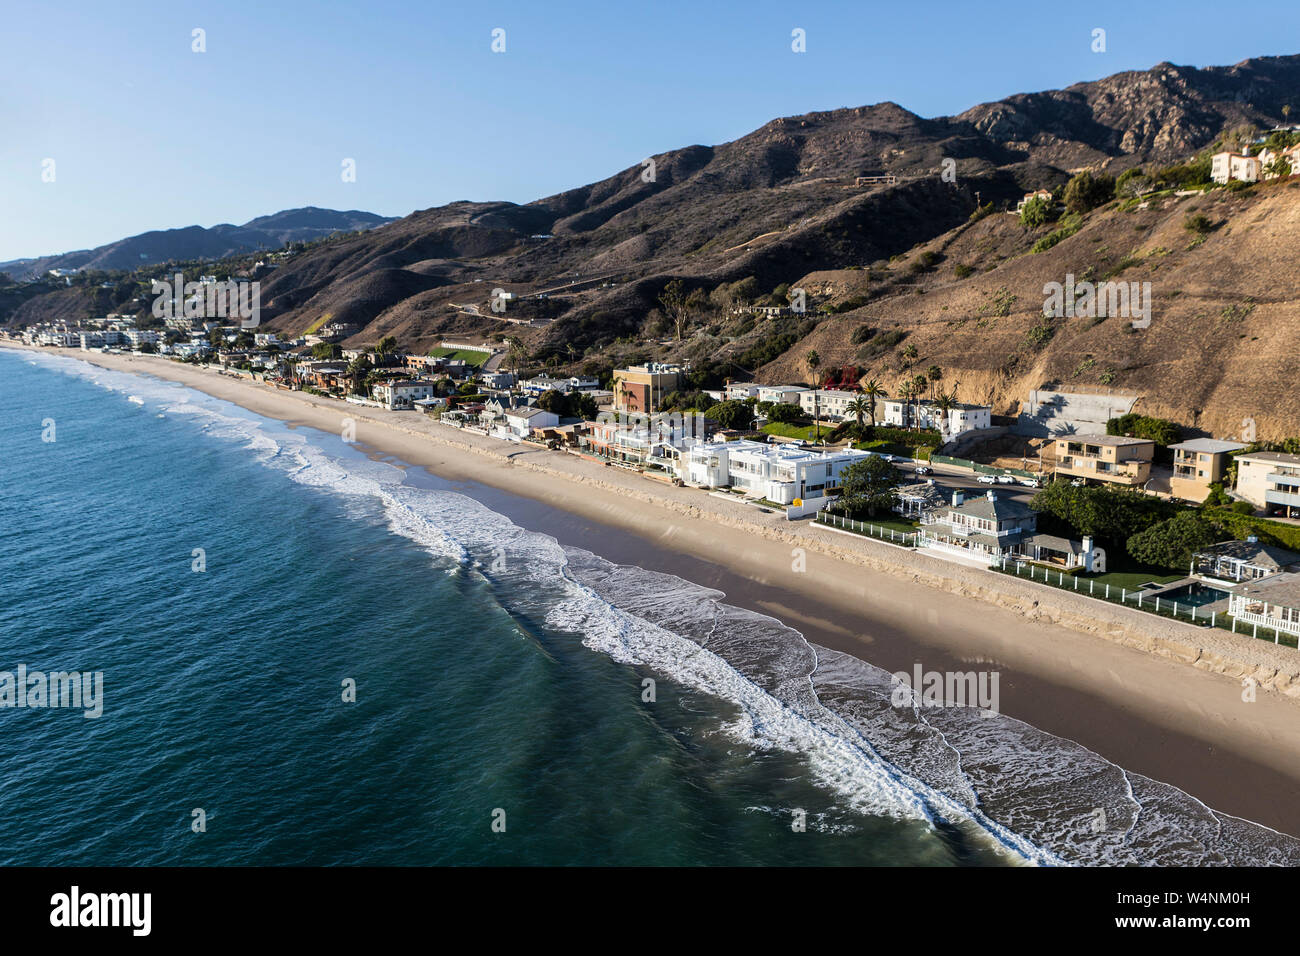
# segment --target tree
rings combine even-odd
[[[871,401],[864,396],[860,395],[849,402],[846,406],[846,411],[853,415],[857,426],[861,429],[863,422],[864,415],[870,413],[874,416],[873,405]]]
[[[724,429],[735,430],[743,430],[749,427],[753,419],[753,410],[749,404],[738,400],[728,400],[712,406],[705,413],[706,417],[715,421]]]
[[[686,292],[682,280],[674,279],[666,285],[658,300],[668,318],[673,323],[675,340],[680,342],[689,323],[691,312],[690,298]]]
[[[863,394],[867,399],[870,407],[871,424],[874,426],[877,420],[876,413],[876,405],[877,399],[883,399],[888,397],[888,393],[880,383],[874,379],[870,379],[860,387]]]
[[[1266,175],[1270,177],[1283,178],[1289,177],[1292,172],[1292,167],[1289,158],[1284,155],[1277,155],[1269,162],[1265,168]]]
[[[1110,200],[1114,196],[1115,182],[1113,177],[1100,173],[1095,175],[1086,169],[1072,178],[1066,186],[1064,200],[1067,211],[1080,214],[1088,212]]]
[[[320,342],[312,346],[311,351],[312,357],[318,360],[331,361],[341,358],[341,349],[337,343]]]
[[[779,423],[792,423],[803,419],[804,415],[801,406],[791,403],[774,403],[767,414],[768,421]]]
[[[937,365],[931,365],[926,371],[925,376],[930,388],[930,398],[934,399],[935,387],[942,378],[943,374],[941,367]]]
[[[1021,224],[1027,228],[1035,228],[1045,224],[1051,220],[1053,209],[1051,202],[1040,197],[1035,197],[1025,202],[1021,208],[1020,217]]]
[[[805,357],[805,362],[807,366],[813,387],[817,387],[817,370],[821,363],[821,359],[819,354],[815,349],[809,351]]]
[[[868,458],[848,466],[841,472],[840,479],[841,494],[835,505],[836,510],[850,517],[873,516],[879,511],[889,511],[895,500],[894,489],[899,482],[899,474],[892,465],[876,454]]]
[[[1130,537],[1127,542],[1127,550],[1132,557],[1142,562],[1160,567],[1180,570],[1188,566],[1194,552],[1202,549],[1222,539],[1223,532],[1214,524],[1193,511],[1184,511],[1174,516]]]

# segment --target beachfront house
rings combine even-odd
[[[1228,612],[1239,624],[1256,625],[1300,637],[1300,573],[1284,572],[1234,586],[1229,593],[1229,603]]]
[[[1101,435],[1074,435],[1056,439],[1054,447],[1056,462],[1056,474],[1140,488],[1149,480],[1155,445],[1154,441],[1121,436]]]
[[[371,391],[374,399],[389,409],[411,409],[415,401],[434,397],[437,393],[436,383],[430,380],[414,379],[412,380],[391,380],[372,384]]]
[[[1261,544],[1254,535],[1244,540],[1232,540],[1218,543],[1195,552],[1191,564],[1191,573],[1210,584],[1227,587],[1244,582],[1254,581],[1287,571],[1300,571],[1300,554],[1280,547]]]
[[[528,438],[532,433],[534,429],[542,429],[556,426],[559,422],[559,416],[554,413],[538,408],[530,407],[517,407],[503,410],[502,417],[505,429],[509,436],[517,438]]]
[[[1235,456],[1238,470],[1236,488],[1237,494],[1267,514],[1289,518],[1300,517],[1300,455],[1271,452],[1256,452]]]
[[[684,444],[679,458],[678,477],[691,484],[708,488],[729,487],[743,492],[746,497],[794,507],[793,517],[810,514],[825,506],[838,491],[840,476],[845,468],[870,456],[867,452],[850,449],[822,450],[807,449],[790,443],[768,444],[748,440],[707,442],[695,440]]]
[[[1068,570],[1078,570],[1101,573],[1106,571],[1106,561],[1105,550],[1097,546],[1091,536],[1084,536],[1081,541],[1036,532],[1022,538],[1017,553],[1022,558]]]
[[[1222,481],[1230,460],[1231,453],[1248,447],[1244,443],[1200,438],[1168,446],[1174,451],[1173,469],[1170,481],[1171,495],[1197,503],[1202,503],[1209,494],[1211,484]]]
[[[1000,496],[990,489],[985,495],[967,500],[962,491],[953,491],[950,505],[929,514],[922,522],[921,542],[923,546],[958,552],[992,560],[1004,555],[1011,555],[1019,552],[1022,539],[1036,532],[1037,514],[1026,505],[1012,499]]]

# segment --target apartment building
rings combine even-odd
[[[800,405],[802,394],[812,390],[803,386],[783,385],[775,385],[773,386],[760,386],[756,396],[759,402],[767,402],[793,404]]]
[[[1199,503],[1208,496],[1211,484],[1222,481],[1230,461],[1231,453],[1248,447],[1243,443],[1202,438],[1171,445],[1174,455],[1171,483],[1171,494],[1176,497]]]
[[[845,420],[854,417],[847,407],[861,395],[850,391],[823,389],[807,389],[798,394],[798,403],[805,414],[812,416],[816,415],[823,419]],[[869,415],[864,415],[865,423]]]
[[[1154,441],[1120,436],[1100,435],[1081,435],[1058,438],[1055,442],[1056,474],[1112,483],[1130,487],[1141,487],[1149,480],[1155,445]]]
[[[645,365],[615,370],[613,376],[614,409],[618,411],[647,413],[655,411],[667,394],[680,389],[685,371],[682,366],[658,363],[649,363]]]
[[[910,402],[900,399],[886,399],[877,404],[883,411],[885,424],[901,428],[921,428],[938,430],[946,441],[951,441],[972,430],[991,427],[992,406],[956,403],[945,412],[937,403],[926,398]]]
[[[1300,516],[1300,455],[1271,452],[1256,452],[1236,456],[1238,472],[1236,488],[1237,494],[1268,514],[1291,518]]]

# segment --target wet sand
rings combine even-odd
[[[1213,808],[1300,836],[1300,810],[1293,798],[1300,781],[1300,700],[1260,687],[1253,702],[1243,701],[1242,681],[1046,620],[1040,613],[930,586],[904,567],[894,573],[844,558],[844,548],[887,549],[716,498],[696,489],[672,488],[560,453],[468,435],[413,412],[391,412],[280,390],[162,359],[66,351],[66,355],[112,368],[175,380],[269,417],[338,434],[345,418],[353,419],[359,444],[465,485],[463,490],[523,525],[615,561],[665,571],[726,592],[727,602],[776,616],[815,643],[848,652],[887,670],[970,670],[976,665],[1001,672],[1001,711],[1053,734],[1075,740],[1124,768],[1179,787]],[[1140,612],[1104,606],[1096,610],[1098,618],[1131,615],[1137,627],[1147,626]],[[541,455],[545,468],[526,464]],[[1172,626],[1153,618],[1151,628]]]

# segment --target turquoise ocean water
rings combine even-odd
[[[777,620],[727,605],[725,595],[670,575],[618,564],[519,526],[446,481],[368,457],[336,436],[276,423],[175,384],[99,369],[74,360],[0,349],[0,671],[102,671],[103,715],[91,720],[75,709],[0,708],[0,864],[870,864],[937,865],[1122,862],[1200,863],[1300,861],[1297,840],[1212,811],[1177,790],[1128,772],[1075,745],[1005,717],[986,719],[964,709],[921,712],[889,706],[889,675],[861,661],[811,644]],[[206,817],[206,832],[194,833],[195,809]],[[355,682],[356,702],[343,700],[345,682]]]

